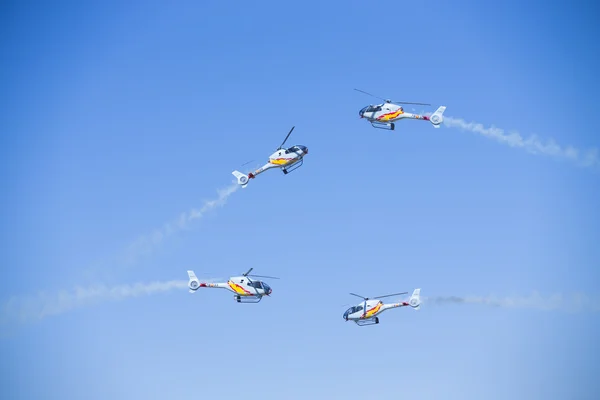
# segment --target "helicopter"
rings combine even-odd
[[[266,283],[259,280],[253,280],[248,277],[254,277],[276,279],[280,279],[275,277],[256,275],[249,275],[253,268],[251,268],[240,276],[232,277],[225,283],[210,283],[200,282],[192,269],[187,271],[189,279],[188,285],[190,293],[194,293],[200,288],[219,288],[228,290],[234,293],[234,299],[239,303],[257,303],[261,301],[263,296],[270,296],[272,292],[271,287]]]
[[[433,124],[434,128],[439,128],[443,120],[443,114],[447,106],[441,106],[430,116],[409,113],[405,112],[403,107],[398,104],[432,105],[425,103],[397,102],[376,96],[358,89],[355,90],[380,99],[385,101],[381,104],[371,105],[363,107],[359,112],[360,118],[365,118],[371,123],[373,127],[380,129],[391,130],[395,130],[395,122],[404,119],[415,119],[429,121]]]
[[[294,125],[291,129],[283,142],[269,158],[268,163],[247,175],[236,170],[231,173],[237,178],[238,183],[244,188],[248,185],[249,180],[270,169],[275,168],[281,168],[284,174],[287,174],[302,166],[303,162],[303,158],[308,152],[308,147],[301,145],[295,145],[285,149],[283,147],[295,127]]]
[[[378,315],[389,309],[399,307],[410,306],[416,310],[420,310],[420,288],[416,288],[407,302],[393,303],[385,304],[379,299],[392,296],[407,294],[408,292],[397,293],[371,298],[364,297],[350,292],[350,294],[364,299],[363,302],[346,310],[343,315],[344,321],[353,321],[360,326],[379,324],[379,320]]]

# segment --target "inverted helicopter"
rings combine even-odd
[[[272,168],[280,168],[284,174],[287,174],[302,166],[304,157],[308,152],[308,148],[303,145],[295,145],[285,149],[283,147],[295,127],[292,127],[288,134],[283,142],[269,158],[269,162],[261,167],[247,175],[237,170],[231,173],[237,178],[239,184],[244,188],[248,185],[249,179],[253,179],[260,174]]]
[[[343,315],[344,321],[353,321],[360,326],[379,324],[379,319],[378,315],[387,310],[399,307],[410,306],[416,310],[420,310],[420,288],[416,288],[409,299],[410,300],[397,303],[391,303],[385,304],[379,299],[392,296],[406,294],[409,292],[396,293],[370,298],[365,297],[352,293],[349,294],[365,299],[364,301],[357,305],[346,310]]]
[[[230,277],[228,281],[224,283],[214,283],[202,282],[198,279],[193,270],[187,270],[189,280],[188,285],[190,293],[194,293],[200,288],[217,288],[229,290],[234,293],[234,300],[240,303],[257,303],[261,301],[263,296],[270,296],[272,292],[271,287],[265,282],[258,280],[252,280],[250,277],[277,279],[279,278],[267,276],[255,275],[249,275],[253,268],[251,268],[240,276]]]
[[[435,128],[439,128],[443,120],[443,116],[446,106],[440,106],[431,116],[415,114],[406,112],[400,104],[431,105],[426,103],[400,102],[393,101],[376,96],[358,89],[355,90],[383,100],[384,103],[366,106],[359,111],[359,116],[369,121],[373,127],[380,129],[391,130],[395,130],[395,122],[404,119],[414,119],[428,121],[432,123]]]

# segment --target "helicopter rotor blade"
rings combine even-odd
[[[278,148],[277,150],[281,149],[288,139],[295,127],[296,126],[293,126],[287,135],[285,139],[282,143]]]
[[[277,277],[267,276],[257,275],[251,274],[253,275],[246,275],[248,276],[261,278],[276,279],[281,279]]]
[[[253,270],[253,266],[252,268],[250,268],[247,272],[242,274],[244,276],[248,276],[248,274]]]
[[[372,94],[359,89],[357,89],[355,88],[354,90],[358,91],[373,97],[377,98],[381,100],[385,101],[387,100],[381,97],[377,96],[376,96]]]
[[[431,104],[427,103],[423,103],[407,102],[403,102],[391,101],[391,103],[398,104],[407,104],[420,105],[424,105],[431,106]]]
[[[366,94],[384,101],[385,102],[387,102],[397,104],[405,104],[424,105],[431,106],[431,104],[427,103],[406,102],[392,101],[392,100],[381,98],[383,97],[376,96],[372,94],[359,89],[353,89],[355,90]]]
[[[368,300],[368,298],[358,295],[359,294],[350,293],[350,295],[351,295],[362,298],[362,299],[367,300]]]
[[[399,295],[407,294],[409,292],[403,292],[401,293],[397,293],[391,294],[380,296],[374,297],[374,299],[378,299],[388,297]]]

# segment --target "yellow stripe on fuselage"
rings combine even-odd
[[[364,318],[368,318],[372,316],[378,312],[381,309],[382,303],[378,303],[376,306],[366,312]]]
[[[388,121],[398,117],[399,115],[403,114],[403,111],[401,110],[397,110],[397,111],[390,113],[385,114],[377,118],[378,120],[383,121]]]
[[[276,165],[285,165],[293,161],[295,159],[291,158],[287,159],[288,158],[276,158],[278,159],[273,159],[269,160],[269,163]]]
[[[232,282],[233,281],[228,281],[228,284],[231,289],[235,292],[240,295],[250,295],[250,292],[246,291],[244,288],[237,284]]]

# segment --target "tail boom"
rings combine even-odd
[[[195,293],[199,288],[222,288],[229,289],[228,285],[223,283],[212,283],[200,282],[192,269],[187,271],[189,279],[188,284],[190,294],[191,293]]]
[[[404,307],[409,306],[416,310],[419,310],[421,302],[420,297],[420,288],[416,288],[418,289],[414,289],[413,293],[408,301],[399,302],[399,303],[384,304],[380,311],[381,312],[390,309],[400,307]]]
[[[279,165],[272,164],[268,163],[247,175],[242,173],[239,171],[233,171],[232,174],[236,177],[239,184],[244,188],[248,185],[250,179],[254,179],[258,175],[271,168],[282,167]]]

